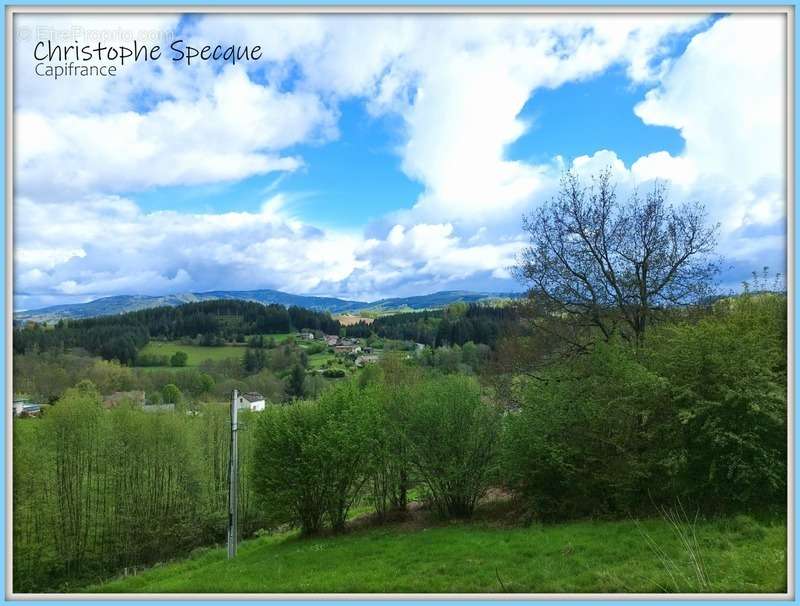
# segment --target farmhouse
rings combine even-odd
[[[248,392],[250,393],[239,394],[237,401],[237,409],[245,409],[256,412],[264,411],[266,404],[264,396],[256,392]]]

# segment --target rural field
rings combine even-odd
[[[186,366],[197,366],[208,359],[216,361],[243,357],[246,348],[245,344],[228,344],[221,346],[186,345],[175,341],[150,341],[140,352],[145,355],[170,356],[179,351],[185,352],[188,357]],[[289,332],[282,334],[270,335],[277,343],[285,340],[290,336]]]
[[[246,348],[235,345],[228,345],[217,347],[190,345],[184,345],[177,342],[150,341],[142,350],[142,354],[149,355],[170,356],[179,351],[185,352],[188,357],[186,366],[198,366],[203,362],[210,359],[215,361],[235,358],[241,358]]]
[[[228,561],[225,548],[204,549],[186,560],[157,567],[136,575],[85,588],[85,592],[133,593],[137,592],[316,593],[417,593],[702,592],[784,592],[786,588],[785,524],[777,521],[758,522],[745,516],[726,521],[697,523],[695,552],[687,550],[675,528],[663,520],[603,522],[575,522],[551,525],[507,526],[477,512],[475,522],[443,522],[412,520],[375,527],[354,522],[345,535],[302,538],[295,532],[280,533],[243,542],[234,561]],[[701,558],[697,565],[692,564],[693,554]]]

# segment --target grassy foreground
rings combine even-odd
[[[437,524],[402,523],[357,529],[340,536],[302,538],[291,532],[242,542],[235,560],[227,562],[225,549],[207,549],[183,561],[154,568],[144,573],[84,589],[89,592],[228,592],[232,593],[347,592],[433,593],[440,592],[717,592],[746,593],[786,591],[786,530],[783,522],[761,523],[742,517],[729,520],[698,523],[695,532],[705,571],[700,577],[676,531],[663,520],[616,522],[581,522],[526,527],[506,527],[484,522]]]

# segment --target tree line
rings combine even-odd
[[[206,404],[198,414],[150,413],[124,405],[112,410],[102,409],[97,389],[87,381],[67,391],[43,419],[19,421],[14,424],[13,458],[13,563],[15,592],[69,590],[133,567],[142,567],[184,554],[196,548],[217,543],[226,537],[229,440],[228,406]],[[240,490],[240,524],[244,537],[267,525],[262,510],[256,505],[249,480],[253,432],[244,430],[239,437],[241,475]],[[248,426],[250,413],[242,411],[242,424]]]
[[[167,306],[136,311],[118,315],[78,320],[62,320],[52,326],[29,324],[15,328],[13,338],[14,354],[37,352],[62,351],[71,348],[80,347],[107,360],[117,360],[123,364],[132,364],[136,359],[138,350],[145,346],[151,338],[169,340],[200,337],[200,345],[217,345],[232,342],[244,343],[248,334],[277,334],[306,329],[338,334],[341,326],[326,312],[318,312],[294,306],[288,308],[277,304],[265,305],[253,302],[233,300],[215,300],[186,304],[174,307]]]
[[[379,337],[418,343],[432,347],[462,346],[468,342],[488,345],[494,347],[498,339],[518,318],[516,306],[511,304],[504,306],[494,306],[472,303],[455,303],[443,309],[417,312],[407,312],[377,317],[371,324],[360,323],[344,328],[347,336],[365,338],[374,333]]]

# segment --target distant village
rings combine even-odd
[[[358,338],[350,338],[307,331],[301,331],[293,335],[298,341],[323,341],[334,354],[351,359],[357,368],[376,363],[381,359],[382,351],[362,344]],[[147,412],[164,412],[175,411],[176,403],[164,403],[154,404],[147,401],[146,393],[141,390],[115,392],[103,395],[103,406],[107,409],[115,408],[123,403],[131,404]],[[22,395],[13,398],[12,410],[15,417],[39,417],[43,411],[42,405]],[[237,400],[237,409],[258,412],[263,411],[269,403],[263,395],[257,392],[240,393]],[[423,344],[415,344],[417,352],[425,348]],[[194,414],[190,409],[187,414]]]

